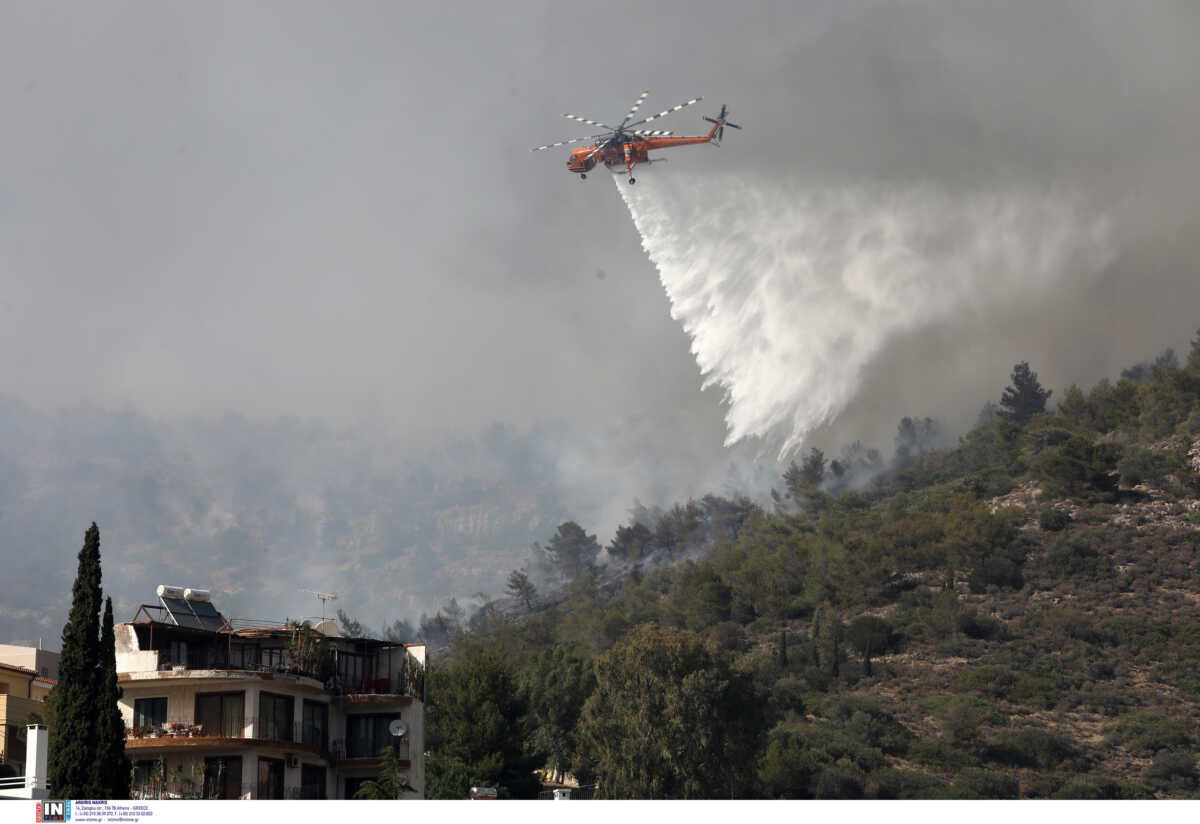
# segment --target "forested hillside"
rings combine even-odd
[[[933,421],[902,421],[895,466],[864,479],[879,457],[857,445],[832,462],[814,449],[780,479],[773,507],[711,496],[664,511],[637,511],[605,550],[573,522],[564,524],[507,581],[511,597],[483,605],[467,622],[442,624],[449,640],[430,673],[430,794],[461,799],[471,784],[497,785],[507,797],[531,797],[538,789],[535,768],[566,770],[610,798],[1113,798],[1200,797],[1196,759],[1200,708],[1200,338],[1182,365],[1171,352],[1089,389],[1045,389],[1026,363],[1015,367],[1008,387],[953,449],[930,449]]]

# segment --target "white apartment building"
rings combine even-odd
[[[126,754],[134,764],[133,793],[142,798],[352,799],[362,782],[380,775],[386,752],[396,759],[415,792],[405,797],[423,798],[425,645],[342,637],[331,620],[315,626],[256,626],[220,615],[205,591],[159,586],[157,604],[142,604],[133,620],[116,626],[118,680],[124,694],[119,703],[127,728]]]

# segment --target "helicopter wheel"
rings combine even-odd
[[[587,176],[586,173],[581,173],[580,175],[580,179],[585,181]]]
[[[630,177],[629,180],[629,184],[633,184],[636,182],[634,177]]]

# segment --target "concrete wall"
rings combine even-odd
[[[32,669],[40,675],[57,680],[58,676],[58,665],[61,654],[33,647],[4,644],[0,644],[0,663]]]
[[[154,671],[158,670],[159,655],[157,651],[149,650],[141,651],[135,628],[129,624],[119,624],[114,627],[116,667],[118,674],[137,672]]]

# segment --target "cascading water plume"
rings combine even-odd
[[[781,439],[780,458],[794,451],[814,429],[832,421],[854,401],[869,366],[901,335],[975,315],[993,317],[1061,288],[1064,281],[1090,281],[1112,258],[1108,222],[1072,193],[1015,189],[962,194],[926,186],[903,189],[864,186],[813,191],[777,181],[753,181],[729,175],[700,179],[645,175],[636,186],[616,182],[671,302],[671,313],[688,335],[706,387],[718,384],[726,395],[727,446],[751,436]]]

